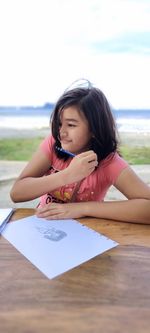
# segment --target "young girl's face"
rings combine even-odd
[[[87,120],[82,112],[79,112],[79,111],[76,106],[71,106],[61,111],[60,118],[60,138],[61,146],[62,148],[71,152],[75,154],[78,154],[85,151],[89,149],[89,145],[92,134],[89,129],[89,125]]]

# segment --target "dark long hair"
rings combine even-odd
[[[52,114],[51,119],[52,134],[55,140],[55,144],[54,148],[56,153],[58,157],[66,160],[69,157],[64,155],[62,152],[56,149],[56,147],[61,147],[59,139],[60,115],[61,111],[71,106],[76,106],[79,111],[83,113],[86,118],[88,122],[90,131],[92,132],[93,136],[90,143],[90,149],[94,151],[97,155],[99,162],[105,158],[110,154],[118,150],[117,130],[114,118],[109,104],[103,92],[99,89],[94,87],[91,84],[86,87],[77,87],[73,89],[64,92],[64,94],[60,97],[55,106],[54,110]]]

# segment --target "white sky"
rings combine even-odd
[[[89,79],[105,93],[111,104],[115,107],[150,108],[150,0],[145,0],[0,0],[0,105],[42,105],[47,102],[55,102],[61,93],[75,80],[83,77]]]

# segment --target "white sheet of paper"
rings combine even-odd
[[[4,208],[0,209],[0,227],[2,225],[5,220],[13,211],[13,209],[11,208]]]
[[[14,211],[14,209],[10,208],[3,208],[5,209],[0,209],[0,235],[1,235],[8,222]]]
[[[104,236],[74,220],[71,219],[67,220],[53,220],[49,221],[35,216],[31,216],[8,224],[2,234],[6,239],[32,263],[49,278],[53,278],[69,270],[114,247],[118,245],[116,242]]]

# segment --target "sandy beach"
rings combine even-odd
[[[0,139],[15,138],[29,138],[40,137],[44,138],[46,136],[50,133],[50,128],[34,129],[16,129],[4,128],[0,128]]]
[[[133,146],[139,146],[137,147],[142,146],[149,147],[150,145],[150,133],[146,132],[141,133],[140,131],[140,133],[126,132],[123,132],[119,133],[119,134],[121,141],[122,144]]]
[[[15,138],[30,138],[39,137],[43,138],[45,137],[51,132],[50,128],[34,129],[20,129],[0,128],[0,139]],[[148,133],[144,132],[142,133],[134,132],[119,132],[119,137],[122,144],[130,145],[131,146],[150,146],[150,132]]]

